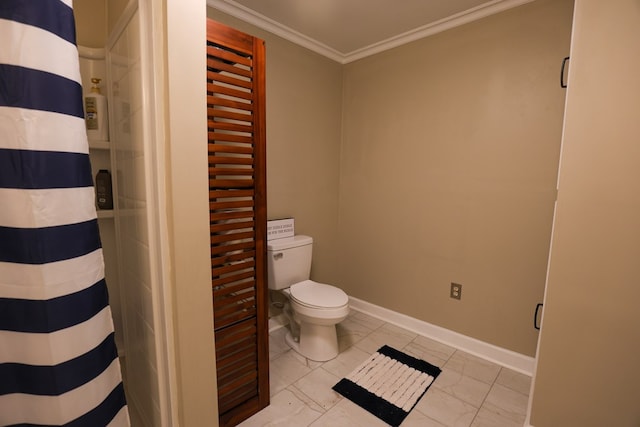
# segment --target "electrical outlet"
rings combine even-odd
[[[454,299],[461,300],[462,286],[461,284],[453,283],[452,281],[450,291],[450,297]]]

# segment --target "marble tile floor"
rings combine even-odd
[[[322,363],[307,360],[289,348],[284,339],[287,329],[283,327],[270,333],[270,406],[241,423],[241,427],[267,426],[318,427],[326,426],[337,427],[383,427],[388,425],[334,391],[330,388],[354,369],[380,347],[386,344],[440,367],[443,371],[403,423],[401,427],[522,427],[525,420],[531,378],[438,342],[418,335],[360,312],[352,310],[348,318],[337,326],[339,339],[340,353],[335,359]]]

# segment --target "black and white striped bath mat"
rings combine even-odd
[[[399,426],[414,407],[440,373],[441,369],[428,363],[385,345],[381,348],[345,378],[341,379],[332,389],[392,426]]]

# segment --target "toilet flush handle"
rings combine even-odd
[[[282,258],[283,258],[283,253],[281,252],[277,253],[274,253],[273,256],[274,260],[278,260]]]

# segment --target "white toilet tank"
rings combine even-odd
[[[268,271],[268,289],[279,290],[290,287],[293,284],[309,279],[310,275],[312,256],[312,247],[313,241],[312,237],[301,235],[297,235],[292,237],[272,240],[268,242],[267,247]]]

